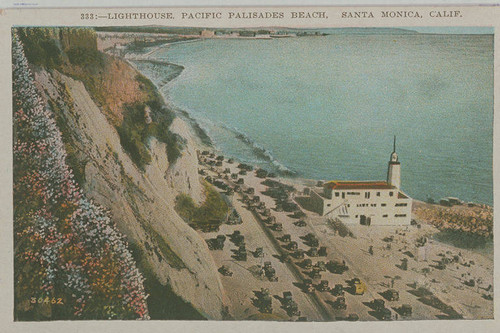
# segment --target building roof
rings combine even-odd
[[[409,197],[403,193],[403,192],[398,192],[398,199],[406,199]]]
[[[324,184],[324,186],[331,189],[340,190],[360,190],[381,189],[394,189],[395,187],[389,184],[385,181],[331,181]]]

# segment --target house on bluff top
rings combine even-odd
[[[411,213],[412,199],[400,189],[400,184],[401,167],[396,150],[396,138],[394,138],[394,148],[388,164],[387,181],[332,181],[328,182],[323,185],[323,191],[317,191],[313,189],[310,192],[310,204],[313,209],[321,215],[339,219],[343,222],[347,224],[380,225],[409,225],[411,222]]]

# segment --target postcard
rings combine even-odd
[[[444,329],[494,331],[499,328],[495,311],[496,245],[495,211],[498,132],[497,99],[499,6],[359,7],[249,7],[6,9],[0,12],[3,80],[0,85],[2,105],[2,246],[2,322],[8,330],[155,330],[240,330],[268,329],[300,331],[304,329],[364,331],[374,329],[439,331]]]

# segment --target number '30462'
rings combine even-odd
[[[33,304],[64,304],[62,298],[58,298],[54,297],[50,298],[51,297],[44,297],[46,298],[41,297],[37,298],[38,297],[31,297],[30,299],[30,303]]]

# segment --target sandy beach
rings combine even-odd
[[[371,300],[384,298],[384,292],[392,288],[399,293],[399,301],[385,301],[386,307],[390,309],[393,320],[453,319],[484,319],[493,317],[493,301],[486,298],[492,294],[493,276],[492,259],[475,251],[458,248],[434,241],[431,236],[438,232],[437,228],[422,221],[416,226],[399,227],[351,225],[347,226],[354,236],[343,237],[334,231],[327,218],[300,208],[305,214],[305,226],[299,227],[294,224],[298,219],[290,217],[290,213],[277,211],[274,199],[265,194],[268,187],[262,183],[266,180],[256,176],[255,170],[239,176],[243,180],[244,184],[239,186],[243,192],[228,195],[231,204],[241,217],[243,224],[235,225],[223,224],[218,232],[200,233],[206,240],[225,234],[228,238],[222,251],[211,251],[218,266],[226,265],[233,272],[232,276],[222,276],[225,291],[231,301],[230,312],[235,319],[244,319],[259,312],[252,302],[255,292],[267,287],[273,297],[273,313],[288,320],[296,320],[299,316],[288,316],[280,306],[279,298],[284,291],[291,291],[294,299],[298,304],[302,315],[309,320],[334,320],[352,313],[358,314],[360,320],[377,320],[377,314],[370,306]],[[303,259],[292,258],[290,264],[279,260],[280,251],[288,252],[280,240],[283,235],[289,234],[292,241],[296,241],[299,249],[307,251],[311,248],[301,238],[309,233],[316,235],[320,246],[326,246],[327,257],[304,257],[311,259],[314,266],[318,261],[345,261],[349,269],[344,274],[335,274],[327,270],[321,273],[321,278],[311,280],[315,286],[325,279],[331,287],[339,283],[346,287],[348,279],[359,278],[367,285],[367,291],[363,296],[345,292],[346,310],[336,310],[330,305],[337,299],[329,292],[316,290],[311,294],[305,293],[302,288],[303,280],[309,278],[310,271],[299,266]],[[233,181],[224,179],[224,175],[239,173],[238,162],[228,163],[227,158],[218,166],[209,166],[216,161],[208,156],[200,155],[200,171],[214,183],[218,179],[232,189],[237,186]],[[245,197],[258,197],[282,226],[282,231],[274,231],[260,221],[256,209],[243,203]],[[237,247],[229,241],[229,237],[236,229],[244,236],[248,257],[247,261],[236,261],[232,256]],[[255,273],[264,262],[269,260],[276,271],[278,282],[271,282]],[[296,191],[290,195],[291,199],[299,195],[310,181],[280,178],[275,180],[295,187]],[[412,315],[406,318],[397,313],[402,304],[409,304],[413,310]],[[428,240],[424,255],[420,254],[416,244],[424,236]],[[264,258],[254,258],[251,252],[262,246]],[[407,260],[407,270],[401,268],[402,260]],[[442,269],[438,264],[444,259],[448,263]],[[250,188],[254,189],[254,195],[244,194]],[[282,245],[282,249],[276,249],[275,242]],[[466,285],[472,278],[474,286]],[[368,253],[371,246],[374,254]],[[301,273],[294,274],[295,269]]]

